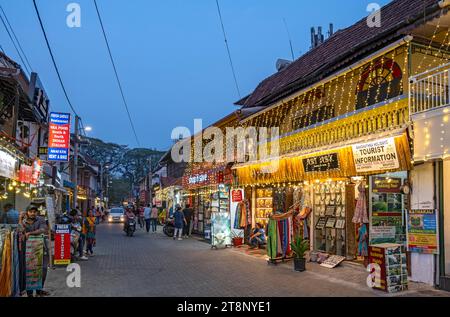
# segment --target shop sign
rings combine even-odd
[[[243,199],[242,190],[238,189],[240,190],[232,190],[232,202],[241,202]]]
[[[371,244],[374,244],[382,242],[385,243],[390,242],[392,243],[396,241],[396,227],[394,226],[375,226],[371,228],[370,232],[370,236]]]
[[[50,115],[48,149],[48,160],[56,162],[69,162],[70,137],[70,114],[62,113],[51,113]]]
[[[55,234],[54,257],[54,265],[66,265],[70,264],[71,260],[70,247],[70,242],[71,238],[69,225],[65,225],[58,224],[56,227]]]
[[[356,170],[359,173],[379,171],[395,169],[400,167],[394,138],[388,138],[367,143],[354,145],[352,147]]]
[[[407,228],[408,242],[408,251],[416,253],[435,254],[439,254],[437,231],[437,212],[433,209],[422,209],[420,210],[410,210],[408,213],[408,224]]]
[[[19,181],[23,183],[30,184],[32,180],[33,170],[33,168],[34,167],[23,164],[20,166],[19,175]]]
[[[313,157],[303,159],[303,163],[305,172],[324,172],[336,169],[339,169],[339,158],[338,153],[332,153],[330,154]]]
[[[401,193],[402,182],[402,178],[398,178],[376,177],[372,177],[372,191],[375,193]]]
[[[12,156],[6,152],[0,151],[0,176],[11,179],[13,179],[15,175],[16,159]]]

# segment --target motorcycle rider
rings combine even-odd
[[[127,208],[126,210],[124,227],[124,231],[128,230],[127,229],[128,224],[130,219],[134,219],[135,215],[135,214],[131,208]]]

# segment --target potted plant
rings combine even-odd
[[[297,271],[302,272],[306,270],[306,264],[305,253],[309,250],[310,246],[309,240],[304,240],[299,234],[291,243],[291,248],[294,254],[294,267],[295,271]]]

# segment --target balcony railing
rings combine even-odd
[[[446,64],[417,75],[410,78],[410,114],[412,115],[426,112],[432,110],[442,108],[450,105],[450,88],[449,90],[450,82],[449,80],[450,76],[450,64]]]

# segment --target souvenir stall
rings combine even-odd
[[[224,220],[224,214],[226,214],[228,226],[226,239],[220,238],[222,233],[218,228],[226,228],[219,224],[214,233],[219,235],[218,242],[222,243],[224,240],[227,244],[231,244],[231,237],[230,190],[232,179],[231,171],[226,165],[222,166],[207,166],[205,163],[200,170],[197,166],[196,170],[187,169],[183,178],[183,187],[186,191],[184,198],[185,204],[189,204],[194,211],[193,218],[193,232],[202,235],[204,239],[215,243],[212,237],[212,227],[213,213],[221,214],[214,218],[218,224]]]

